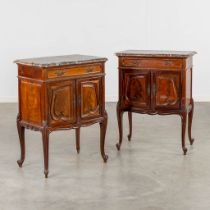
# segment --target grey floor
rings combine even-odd
[[[79,156],[76,152],[75,145],[74,130],[55,132],[50,135],[50,171],[48,180],[44,178],[41,136],[39,132],[26,131],[26,160],[22,169],[18,168],[16,161],[19,156],[19,144],[15,121],[17,110],[17,104],[0,104],[0,210],[62,210],[66,209],[75,210],[106,210],[125,210],[129,209],[136,210],[209,210],[210,206],[210,103],[196,103],[193,125],[193,135],[195,139],[194,145],[190,147],[187,140],[188,152],[187,156],[182,155],[180,135],[180,118],[176,116],[163,116],[133,115],[133,135],[132,142],[128,142],[126,137],[128,129],[127,114],[124,115],[124,136],[122,150],[118,153],[115,147],[118,137],[118,133],[115,109],[116,103],[107,103],[107,109],[109,117],[106,141],[106,151],[109,156],[107,164],[103,163],[99,153],[99,126],[95,125],[81,130],[81,151]]]

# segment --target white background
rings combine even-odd
[[[117,57],[113,54],[117,51],[128,49],[134,49],[175,50],[196,50],[198,53],[194,58],[193,93],[195,100],[206,101],[210,100],[210,11],[210,0],[98,0],[0,0],[0,98],[0,102],[6,102],[17,101],[17,68],[13,61],[17,59],[30,57],[71,54],[75,53],[95,55],[109,58],[106,64],[106,101],[117,101],[118,88]]]

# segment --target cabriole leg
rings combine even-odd
[[[19,138],[20,144],[21,154],[20,158],[17,162],[20,168],[21,166],[22,168],[22,165],[25,159],[25,129],[22,125],[21,127],[19,115],[18,113],[17,120],[17,127]]]
[[[80,151],[80,128],[76,128],[76,148],[78,155]]]
[[[123,131],[123,127],[122,129],[123,125],[122,119],[123,115],[123,112],[120,108],[119,101],[117,104],[117,118],[118,122],[119,134],[119,143],[116,144],[117,149],[120,150],[120,148],[122,143]]]
[[[44,162],[44,170],[45,178],[49,177],[48,176],[49,170],[48,172],[49,160],[49,132],[47,128],[44,128],[42,131],[42,136],[43,146]]]
[[[106,112],[105,110],[104,119],[101,123],[100,121],[100,148],[102,159],[103,157],[104,162],[107,162],[108,156],[106,155],[104,150],[105,140],[107,125],[107,119],[108,117]]]
[[[187,152],[187,148],[185,146],[185,137],[186,127],[186,123],[187,113],[185,112],[181,114],[182,126],[182,148],[185,156]]]
[[[191,135],[192,122],[194,110],[194,102],[192,98],[191,105],[192,106],[191,110],[188,115],[188,135],[191,146],[193,144],[194,140]]]
[[[129,127],[129,130],[128,139],[130,142],[132,135],[132,112],[128,111]]]

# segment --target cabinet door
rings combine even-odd
[[[76,122],[76,97],[75,82],[73,81],[62,81],[58,82],[55,82],[49,83],[48,88],[48,96],[49,110],[48,108],[49,116],[49,121],[50,125],[62,125],[74,123]]]
[[[104,87],[102,87],[102,83],[101,78],[95,78],[93,79],[87,79],[79,80],[78,83],[78,101],[80,117],[83,121],[83,119],[88,119],[97,117],[101,115],[101,108],[103,91]]]
[[[154,88],[154,104],[156,109],[160,108],[173,109],[178,109],[180,108],[181,96],[181,72],[178,72],[168,71],[166,72],[160,72],[154,73],[154,84],[153,82]]]
[[[124,72],[124,88],[123,86],[124,91],[123,96],[124,94],[124,101],[125,105],[130,105],[141,108],[150,108],[150,82],[151,84],[150,77],[150,71],[146,71],[136,70],[137,71],[131,70],[133,71],[129,70]]]

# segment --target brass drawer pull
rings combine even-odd
[[[60,76],[64,75],[64,72],[63,71],[58,71],[54,73],[58,76]]]
[[[136,66],[140,65],[141,61],[139,60],[132,60],[131,64]]]
[[[166,66],[174,64],[173,63],[173,61],[169,61],[168,60],[164,61],[164,63]]]
[[[90,73],[94,71],[94,69],[92,68],[87,68],[87,72]]]

